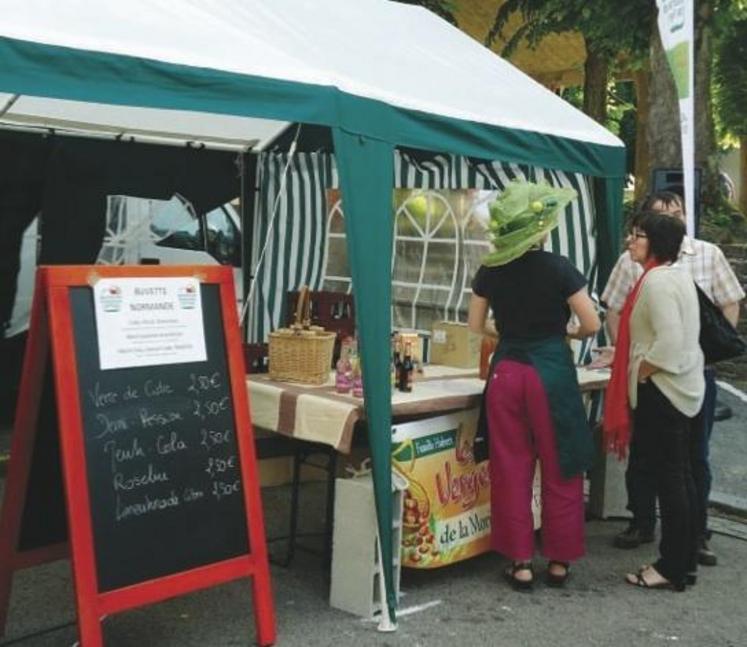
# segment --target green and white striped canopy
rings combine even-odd
[[[307,152],[295,153],[265,152],[259,155],[258,168],[259,191],[251,239],[254,243],[252,268],[256,284],[249,312],[249,337],[256,342],[266,341],[269,332],[287,323],[286,294],[308,284],[312,290],[329,289],[327,268],[329,249],[330,206],[327,202],[329,189],[339,189],[339,175],[333,154],[323,152]],[[459,156],[443,154],[417,158],[395,150],[394,167],[394,187],[437,192],[468,189],[500,191],[512,180],[545,181],[555,186],[575,189],[579,196],[565,210],[559,226],[550,236],[549,249],[568,258],[587,279],[590,291],[601,290],[596,284],[598,265],[596,234],[596,215],[589,177],[580,174],[545,169],[541,167],[474,160]],[[460,298],[462,289],[468,287],[476,267],[461,258],[456,278],[460,284],[451,300],[444,305],[442,318],[453,321],[464,320],[467,301]],[[397,278],[399,259],[395,259],[393,280]],[[396,231],[396,223],[390,219],[390,224]],[[256,263],[262,251],[262,263]]]

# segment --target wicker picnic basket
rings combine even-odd
[[[282,328],[269,334],[269,374],[271,379],[312,384],[323,384],[329,379],[336,333],[325,331],[322,327],[310,325],[310,304],[308,287],[304,285],[299,292],[295,315],[295,323],[289,328]]]

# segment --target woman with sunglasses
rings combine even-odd
[[[659,560],[625,576],[627,583],[644,588],[684,590],[686,583],[694,581],[698,538],[697,525],[698,505],[690,465],[693,437],[691,420],[700,410],[704,396],[703,357],[699,344],[699,305],[694,283],[690,274],[676,262],[686,227],[682,222],[665,214],[649,212],[638,215],[627,241],[630,258],[643,267],[644,273],[628,296],[621,314],[611,380],[607,390],[603,423],[607,447],[624,457],[630,444],[630,460],[639,465],[639,476],[655,484],[660,503],[662,532]]]

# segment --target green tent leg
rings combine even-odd
[[[393,623],[397,603],[393,578],[391,463],[391,385],[390,378],[391,286],[393,159],[393,148],[391,144],[357,135],[335,128],[333,134],[345,216],[348,252],[355,300],[357,326],[364,377],[364,389],[370,448],[372,457],[374,488],[388,610]]]

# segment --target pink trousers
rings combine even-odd
[[[581,475],[566,479],[561,476],[553,424],[547,397],[539,375],[533,366],[511,360],[500,360],[496,366],[488,389],[486,402],[489,436],[491,492],[491,545],[494,550],[515,561],[529,561],[534,553],[534,537],[531,507],[533,474],[537,457],[541,465],[542,530],[542,555],[549,560],[570,562],[584,555],[584,521],[583,480]]]

